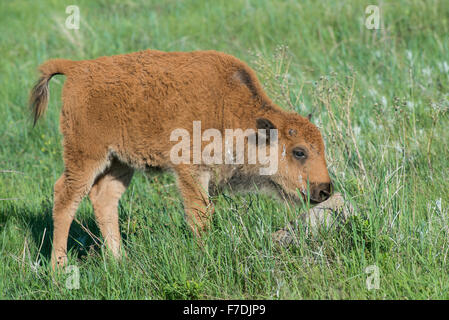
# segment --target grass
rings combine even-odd
[[[449,153],[448,111],[449,107],[449,1],[382,1],[381,30],[370,30],[364,27],[365,9],[373,1],[212,1],[69,1],[0,1],[0,224],[0,299],[406,299],[449,299],[448,165]],[[120,262],[112,261],[95,243],[101,243],[90,203],[86,200],[82,203],[70,232],[70,264],[79,267],[80,288],[69,290],[66,285],[71,274],[50,272],[52,187],[63,168],[58,122],[61,102],[60,93],[64,78],[58,75],[50,82],[51,97],[47,114],[33,130],[27,103],[28,93],[37,77],[36,67],[48,58],[86,59],[140,50],[149,48],[170,51],[213,49],[227,52],[245,61],[256,70],[269,95],[280,105],[305,115],[310,113],[325,137],[329,169],[337,189],[354,204],[357,215],[342,228],[311,237],[298,230],[296,245],[287,249],[274,247],[270,234],[283,226],[296,215],[274,200],[261,195],[233,196],[223,194],[214,199],[216,207],[212,230],[205,240],[205,247],[200,249],[184,223],[182,206],[171,175],[147,176],[138,173],[120,203],[120,226],[128,258]],[[78,4],[81,14],[80,29],[76,31],[64,28],[66,5]],[[376,265],[380,274],[379,290],[367,290],[365,268]]]

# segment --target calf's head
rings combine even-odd
[[[278,135],[277,145],[278,170],[273,174],[266,177],[272,183],[280,197],[291,199],[300,202],[301,198],[306,201],[310,197],[311,203],[318,203],[327,200],[330,196],[333,190],[326,163],[324,145],[321,134],[317,127],[313,124],[308,119],[293,113],[288,113],[288,115],[279,115],[267,118],[262,117],[256,120],[258,129],[277,129]],[[270,145],[272,146],[273,141],[269,141]]]

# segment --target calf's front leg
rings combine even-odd
[[[187,223],[196,236],[201,236],[201,234],[208,230],[214,209],[213,204],[209,199],[208,189],[210,178],[210,173],[206,171],[200,171],[192,169],[192,167],[184,167],[177,170],[178,187],[183,198],[184,204],[185,215]]]

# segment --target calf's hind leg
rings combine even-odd
[[[68,162],[66,157],[66,168],[64,172],[55,184],[54,189],[53,223],[54,227],[53,236],[52,265],[54,269],[56,265],[63,266],[67,260],[67,243],[70,226],[75,216],[76,211],[80,202],[89,191],[93,183],[98,172],[102,170],[102,165],[104,165],[105,161],[86,160],[81,162]]]
[[[97,178],[89,194],[94,210],[97,223],[108,248],[116,258],[120,258],[120,244],[121,240],[119,228],[118,215],[118,204],[119,200],[128,187],[133,175],[133,169],[118,160],[114,159],[110,167],[105,172]]]

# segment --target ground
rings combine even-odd
[[[447,260],[449,245],[448,188],[449,133],[448,129],[449,55],[449,1],[381,1],[379,29],[368,29],[365,24],[371,13],[364,10],[374,1],[212,1],[70,1],[0,1],[0,299],[212,299],[266,298],[274,299],[449,299],[449,276]],[[149,48],[168,51],[215,49],[235,55],[254,68],[271,98],[284,108],[297,110],[302,115],[312,114],[312,120],[323,130],[330,173],[336,187],[354,206],[358,216],[341,227],[310,236],[298,229],[296,246],[277,248],[271,240],[271,234],[295,218],[303,208],[288,209],[274,200],[262,195],[232,196],[226,193],[215,198],[216,208],[212,230],[200,248],[187,228],[179,196],[171,175],[148,176],[138,173],[120,203],[120,225],[127,257],[116,263],[100,248],[102,243],[89,200],[83,201],[70,233],[70,269],[54,274],[50,268],[52,188],[63,169],[61,139],[58,127],[63,76],[55,76],[50,85],[49,111],[33,130],[27,102],[29,91],[37,78],[36,66],[50,58],[88,59]],[[66,29],[65,24],[68,5],[77,5],[80,11],[79,30]]]

